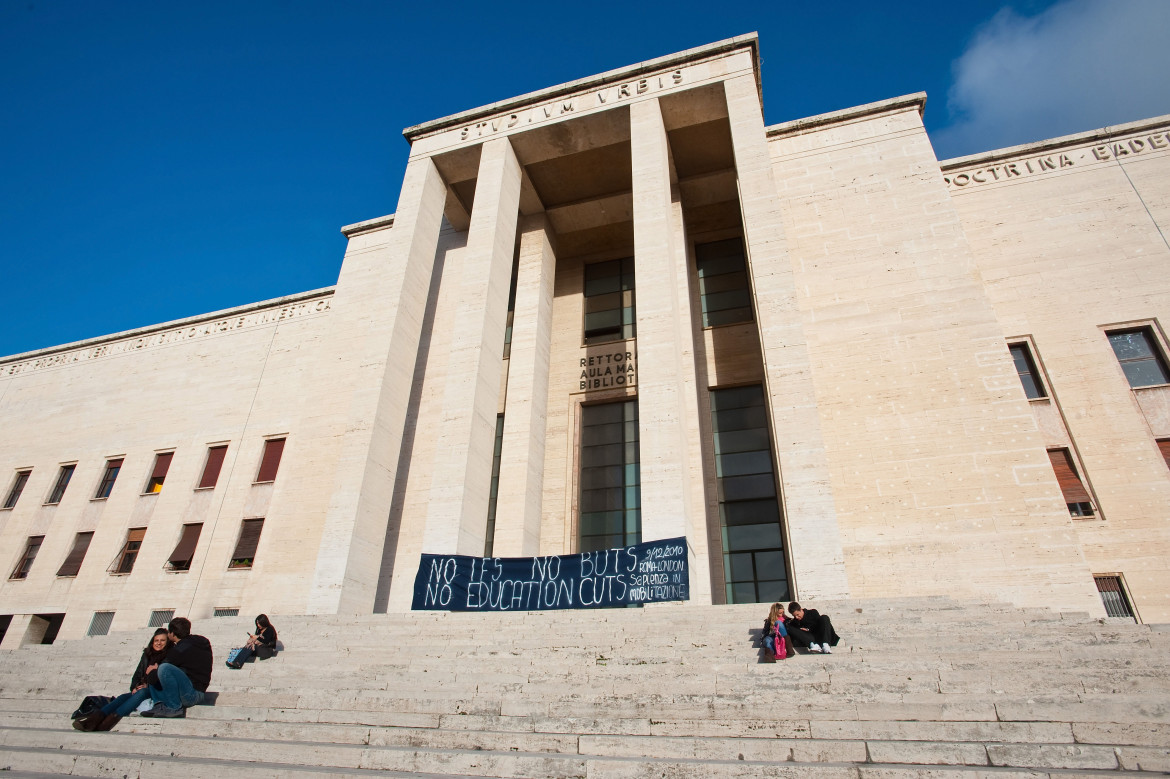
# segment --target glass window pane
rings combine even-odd
[[[720,499],[726,501],[736,501],[775,497],[775,485],[772,473],[740,477],[726,478],[720,480]]]
[[[770,448],[770,443],[766,428],[749,429],[720,432],[715,435],[715,448],[716,454],[729,454],[743,452],[766,450]]]
[[[778,523],[779,519],[778,505],[775,499],[765,499],[750,501],[732,501],[721,503],[721,514],[724,524],[729,526],[768,523]]]
[[[752,553],[738,553],[726,555],[729,564],[728,575],[731,581],[752,581],[755,577],[752,561]]]
[[[1108,334],[1109,340],[1119,360],[1151,357],[1155,355],[1145,331],[1138,330]]]
[[[790,598],[787,582],[783,580],[775,581],[762,581],[758,582],[758,596],[761,602],[781,602],[788,601]]]
[[[771,451],[762,451],[720,455],[717,459],[717,475],[721,477],[765,473],[772,473]]]
[[[1140,387],[1170,383],[1161,365],[1154,359],[1145,360],[1122,363],[1123,370],[1131,387]]]
[[[754,582],[747,582],[743,583],[734,583],[728,588],[729,600],[732,603],[750,603],[757,602]]]
[[[733,526],[725,528],[726,548],[729,552],[772,549],[780,547],[781,541],[778,523]]]

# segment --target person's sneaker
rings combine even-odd
[[[142,717],[171,718],[185,718],[185,708],[174,709],[162,703],[157,703],[153,708],[142,713]]]
[[[825,644],[823,645],[822,646],[822,653],[827,654],[831,654],[831,648],[829,644]]]
[[[821,653],[822,649],[821,645],[817,643],[811,643],[808,650],[812,653]]]

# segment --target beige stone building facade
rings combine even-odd
[[[176,615],[366,613],[409,609],[420,553],[508,557],[569,554],[685,535],[693,603],[949,594],[1104,614],[1127,608],[1142,622],[1170,622],[1170,395],[1165,324],[1170,314],[1170,117],[939,163],[922,124],[923,94],[769,127],[763,123],[756,37],[743,36],[407,128],[411,152],[395,214],[344,227],[349,242],[336,287],[0,359],[0,608],[5,646],[142,626]]]

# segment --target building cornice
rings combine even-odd
[[[1019,157],[1031,156],[1065,148],[1091,145],[1123,136],[1135,134],[1170,126],[1170,115],[1164,115],[1129,123],[1104,127],[1098,129],[1020,145],[987,151],[941,161],[939,166],[945,172],[957,169],[978,166]]]
[[[195,328],[209,323],[237,319],[268,310],[286,308],[310,301],[331,297],[336,287],[331,286],[319,289],[267,300],[134,329],[7,356],[0,356],[0,366],[48,357],[61,353],[89,349],[119,341],[146,338],[165,331]],[[0,371],[0,378],[9,374],[5,371]]]
[[[383,216],[343,226],[340,230],[343,235],[348,238],[352,238],[356,236],[382,229],[392,227],[394,222],[394,214]]]
[[[773,125],[765,128],[766,137],[773,137],[794,134],[877,115],[902,111],[912,108],[916,109],[921,117],[925,107],[927,96],[925,91],[911,94],[841,110]]]
[[[551,87],[409,127],[403,130],[404,137],[411,143],[420,138],[497,114],[514,111],[566,95],[632,79],[646,73],[687,65],[742,49],[750,49],[757,86],[757,90],[761,90],[757,32],[731,38]]]

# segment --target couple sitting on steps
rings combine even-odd
[[[764,662],[775,662],[777,658],[784,659],[795,654],[793,646],[803,647],[814,653],[831,654],[831,647],[837,645],[840,639],[833,629],[830,618],[814,609],[803,609],[799,603],[793,602],[788,605],[790,617],[785,615],[783,606],[779,603],[773,604],[764,626],[763,637],[765,652]]]

